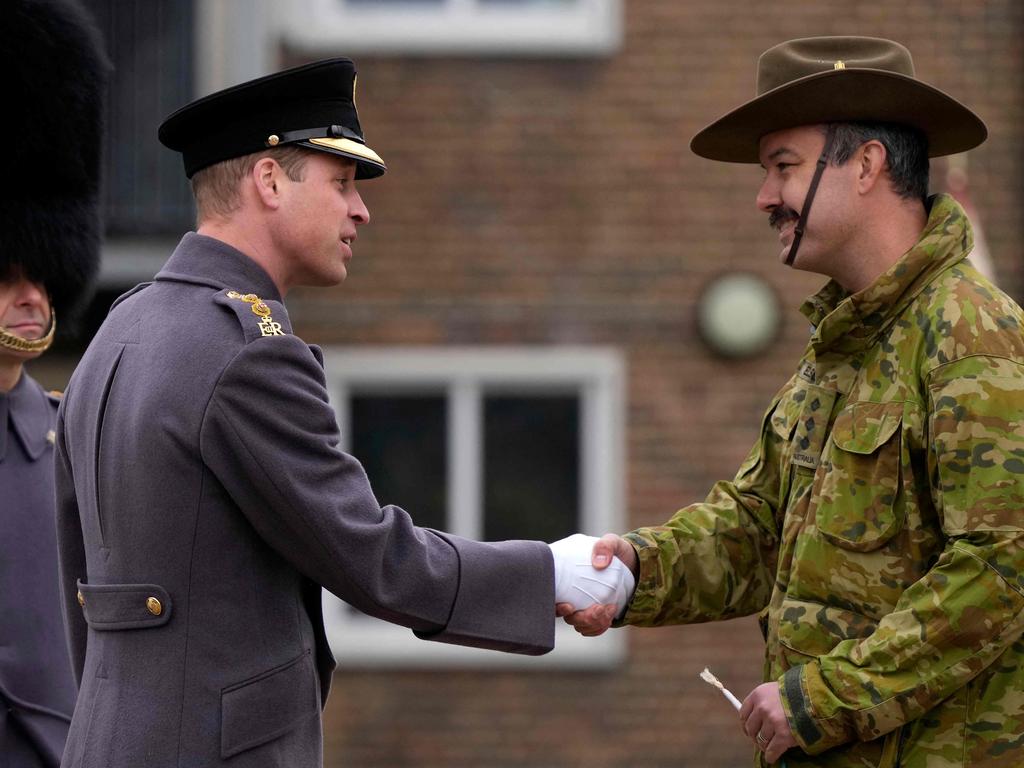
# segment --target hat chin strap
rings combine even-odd
[[[794,238],[785,261],[786,266],[790,266],[794,263],[797,252],[802,239],[813,200],[815,195],[822,175],[828,162],[835,136],[835,124],[829,124],[826,134],[825,144],[818,160],[816,168],[806,195],[801,214],[794,231]]]
[[[56,327],[56,313],[51,309],[51,317],[49,327],[46,334],[41,338],[33,340],[27,339],[10,332],[4,328],[0,327],[0,347],[20,352],[44,352],[50,347],[54,339]]]

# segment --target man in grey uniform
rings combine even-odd
[[[1,143],[10,149],[5,158],[5,192],[0,210],[0,765],[4,768],[55,768],[61,760],[76,694],[61,615],[54,505],[54,434],[59,394],[46,392],[29,374],[24,364],[43,355],[53,342],[58,316],[66,322],[98,268],[99,257],[98,175],[103,86],[107,65],[96,30],[77,5],[63,0],[9,0],[0,29],[0,70],[4,73],[6,112]],[[74,131],[67,130],[68,115],[74,115]]]
[[[295,285],[332,285],[344,279],[358,228],[370,220],[355,181],[382,175],[385,164],[364,142],[353,100],[355,70],[350,60],[333,58],[252,81],[191,103],[168,118],[159,130],[162,142],[181,153],[200,209],[198,232],[187,234],[154,280],[117,301],[71,380],[58,422],[58,517],[65,610],[80,693],[63,765],[112,768],[216,765],[303,768],[321,765],[320,714],[335,666],[324,633],[320,605],[320,585],[367,613],[409,627],[421,638],[526,654],[541,654],[552,648],[555,600],[589,574],[589,540],[576,547],[529,542],[481,543],[414,526],[406,512],[393,506],[380,507],[357,460],[341,452],[334,414],[328,404],[321,352],[293,335],[283,296]],[[583,602],[624,600],[629,573],[622,567]]]

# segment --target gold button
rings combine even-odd
[[[77,593],[77,599],[81,607],[85,605],[85,599],[83,594],[80,590]]]
[[[269,146],[277,146],[280,141],[279,137],[275,134],[271,134],[266,141]]]
[[[146,601],[146,605],[147,609],[152,615],[157,616],[161,615],[162,611],[162,604],[156,597],[149,597]]]

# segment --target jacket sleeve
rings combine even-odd
[[[1024,366],[1007,360],[975,356],[939,367],[929,379],[929,430],[928,471],[930,492],[948,542],[934,565],[905,591],[894,609],[866,639],[841,641],[829,654],[789,670],[782,679],[783,701],[800,745],[811,755],[853,739],[871,740],[920,716],[972,680],[1024,635],[1024,517],[1020,514],[1024,493]]]
[[[638,529],[624,536],[637,550],[640,568],[635,594],[621,623],[642,626],[694,623],[737,617],[762,611],[770,599],[777,559],[779,503],[782,493],[781,455],[796,422],[791,380],[774,399],[763,420],[759,439],[731,482],[717,482],[704,501],[681,509],[664,525]]]
[[[552,649],[554,640],[553,562],[548,546],[539,542],[481,543],[415,526],[407,513],[395,506],[379,506],[359,461],[340,450],[336,419],[328,403],[324,372],[308,347],[293,335],[259,339],[245,346],[226,368],[206,409],[201,436],[202,458],[263,538],[304,574],[365,613],[411,628],[426,639],[536,655]]]
[[[84,667],[87,633],[88,628],[77,598],[77,579],[86,573],[86,559],[73,476],[69,464],[65,439],[64,416],[65,399],[59,408],[56,431],[55,462],[56,527],[59,558],[59,583],[62,609],[72,668],[76,683],[80,687]]]

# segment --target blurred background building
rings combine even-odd
[[[102,285],[80,331],[32,368],[43,384],[61,389],[113,297],[157,271],[194,217],[179,158],[158,145],[155,128],[166,114],[194,97],[288,65],[339,54],[354,57],[359,68],[358,105],[368,140],[390,166],[385,178],[361,185],[374,222],[360,233],[346,284],[333,289],[295,291],[287,303],[297,334],[325,348],[331,392],[348,448],[364,461],[381,503],[399,503],[424,524],[485,538],[557,538],[579,529],[594,534],[659,523],[733,473],[757,433],[764,407],[790,373],[809,331],[795,307],[823,281],[777,263],[777,238],[753,204],[761,169],[700,160],[687,149],[696,130],[753,94],[756,56],[781,40],[825,33],[892,37],[912,49],[919,76],[965,102],[987,121],[991,138],[969,156],[933,162],[933,188],[970,196],[999,283],[1020,301],[1024,288],[1021,266],[1024,120],[1024,5],[1017,0],[796,0],[783,4],[715,0],[84,0],[99,20],[116,66],[107,133],[107,232]],[[734,711],[697,676],[707,665],[741,698],[760,680],[761,642],[754,619],[690,627],[617,631],[596,642],[561,633],[556,652],[536,660],[417,642],[407,632],[372,621],[327,598],[326,607],[339,669],[324,721],[327,766],[733,766],[749,764],[751,747],[739,734]]]

